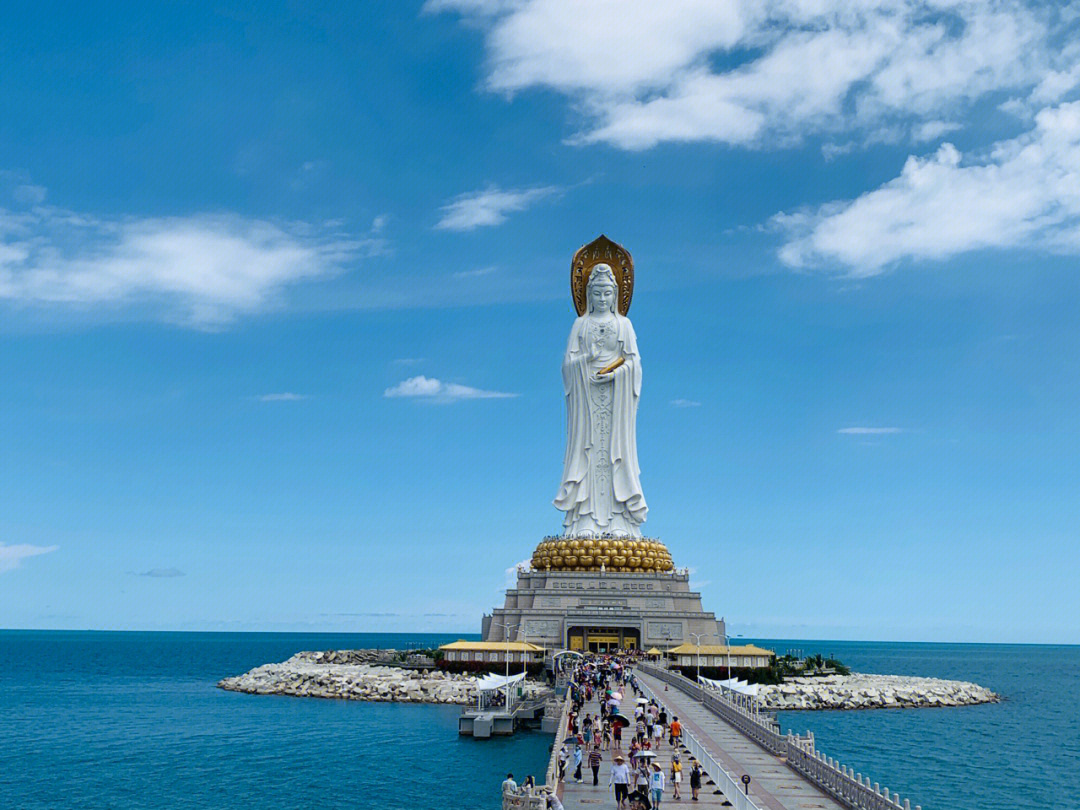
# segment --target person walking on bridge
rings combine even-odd
[[[601,763],[603,758],[599,747],[594,747],[590,752],[588,758],[588,764],[592,771],[593,775],[593,786],[598,786],[598,775]]]
[[[654,762],[652,768],[649,784],[653,810],[659,810],[666,785],[665,775],[659,764]]]
[[[630,769],[625,763],[624,757],[617,755],[614,759],[611,769],[609,780],[609,786],[613,786],[614,790],[614,795],[617,806],[616,810],[625,810],[629,793]]]
[[[677,715],[672,721],[669,728],[670,736],[670,743],[675,750],[679,747],[681,740],[682,726]]]
[[[692,759],[691,764],[691,768],[689,781],[692,793],[692,801],[699,801],[699,791],[701,787],[701,781],[702,773],[700,765],[696,759]]]
[[[643,795],[648,803],[650,783],[650,775],[649,768],[647,761],[643,761],[637,766],[635,782],[636,789]]]

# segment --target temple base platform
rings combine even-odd
[[[724,643],[723,621],[703,610],[700,592],[691,591],[687,570],[639,573],[537,570],[519,569],[516,586],[507,591],[504,606],[483,617],[482,632],[484,641],[526,641],[553,651],[564,649],[604,653],[617,649],[666,649],[686,642],[715,645]]]

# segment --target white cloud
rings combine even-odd
[[[904,432],[903,428],[895,427],[845,427],[837,430],[837,433],[848,435],[875,435],[898,434]]]
[[[509,95],[531,88],[547,88],[566,95],[580,111],[581,128],[572,140],[577,143],[607,143],[623,149],[645,149],[666,141],[714,141],[737,145],[770,146],[797,141],[809,133],[861,132],[901,123],[907,131],[909,120],[934,122],[993,92],[1028,93],[1038,85],[1055,100],[1070,88],[1069,55],[1063,45],[1076,21],[1054,3],[1034,8],[1018,0],[682,0],[658,3],[653,0],[516,0],[428,0],[428,12],[456,12],[483,31],[486,49],[485,88]],[[1058,80],[1040,84],[1050,70],[1063,73]]]
[[[789,240],[780,251],[780,259],[792,267],[842,265],[854,277],[874,276],[901,259],[943,259],[962,252],[985,248],[1036,247],[1073,254],[1080,253],[1080,101],[1041,110],[1035,117],[1035,128],[1022,136],[995,144],[986,154],[968,162],[952,144],[945,143],[930,157],[909,157],[898,177],[856,199],[823,206],[815,212],[777,215],[772,223],[788,234]]]
[[[479,191],[462,194],[441,209],[443,213],[442,217],[435,227],[442,230],[467,231],[480,227],[499,225],[507,220],[507,214],[524,210],[536,201],[562,193],[561,189],[554,186],[546,186],[523,189],[505,190],[494,187]]]
[[[711,584],[711,580],[698,580],[696,579],[690,583],[691,590],[699,590]],[[699,573],[697,568],[689,565],[686,570],[690,577],[696,577]]]
[[[308,398],[308,396],[291,392],[282,392],[280,393],[272,393],[261,395],[257,398],[262,402],[300,401]]]
[[[0,170],[0,196],[6,196],[19,205],[38,205],[43,204],[47,196],[47,189],[31,182],[29,174],[21,171]]]
[[[511,589],[516,587],[517,579],[517,574],[518,568],[528,569],[531,564],[531,558],[529,559],[524,559],[512,566],[506,568],[504,572],[505,576],[505,589]]]
[[[674,399],[669,402],[673,407],[682,408],[697,407],[701,406],[701,402],[687,399]]]
[[[24,559],[35,556],[50,553],[57,550],[59,546],[39,546],[28,544],[22,544],[6,545],[0,541],[0,573],[17,568]]]
[[[912,132],[912,140],[919,142],[924,142],[935,141],[947,133],[961,129],[961,125],[957,123],[937,120],[933,120],[916,125]]]
[[[31,184],[23,184],[15,187],[12,191],[13,198],[16,203],[38,205],[43,204],[47,196],[47,191],[45,187]]]
[[[224,214],[153,218],[100,218],[51,206],[35,205],[15,210],[0,208],[0,301],[27,306],[103,307],[147,306],[167,319],[207,328],[226,323],[241,314],[259,312],[276,305],[284,290],[293,284],[338,274],[348,261],[386,251],[385,242],[371,235],[360,238],[329,232],[298,223],[279,223]]]
[[[474,278],[489,275],[497,271],[498,268],[494,266],[488,266],[480,268],[464,271],[460,271],[453,273],[453,277],[456,279]]]
[[[435,378],[430,378],[420,375],[405,380],[383,392],[386,398],[419,398],[437,402],[453,402],[470,399],[514,398],[518,394],[478,389],[454,383],[446,383]]]

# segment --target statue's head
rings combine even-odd
[[[587,284],[587,291],[588,309],[590,313],[615,312],[615,307],[618,289],[612,268],[608,265],[600,263],[593,266]]]

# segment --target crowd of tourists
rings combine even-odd
[[[683,799],[684,770],[681,722],[656,701],[645,697],[633,671],[640,654],[589,654],[575,660],[566,673],[570,704],[566,738],[557,741],[557,782],[569,780],[586,785],[591,776],[591,787],[606,790],[614,802],[615,810],[658,810],[668,797],[674,801]],[[697,760],[688,756],[685,768],[691,801],[698,801],[704,774]],[[510,773],[503,783],[504,792],[533,792],[532,776],[519,786]],[[557,791],[547,795],[548,810],[563,810]],[[602,783],[601,772],[605,762],[609,763],[606,784]],[[667,754],[668,767],[660,765],[661,754]],[[594,702],[598,709],[589,712]]]
[[[683,799],[682,723],[656,701],[645,697],[632,668],[637,658],[630,655],[591,655],[578,660],[574,665],[568,684],[571,706],[566,737],[558,753],[558,780],[572,779],[583,784],[591,775],[591,786],[598,788],[605,787],[614,800],[616,810],[652,810],[661,806],[667,795],[672,800]],[[686,764],[687,780],[691,789],[691,800],[697,801],[702,779],[700,764],[690,756]],[[605,761],[610,762],[606,785],[602,785],[600,772]],[[667,755],[667,768],[660,763],[661,754]],[[598,709],[591,713],[585,709],[595,702]]]

